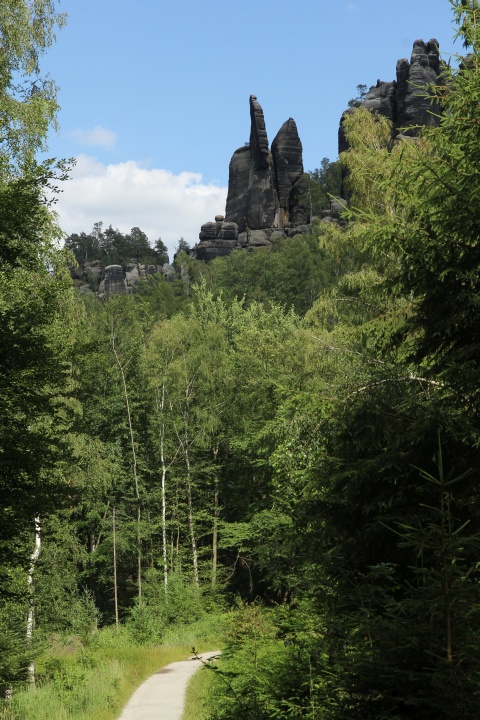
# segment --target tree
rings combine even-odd
[[[468,3],[452,3],[460,27],[460,36],[472,51],[468,61],[462,64],[458,70],[446,69],[445,84],[435,90],[444,110],[438,128],[424,130],[419,141],[400,143],[390,155],[385,148],[369,155],[384,169],[373,184],[377,198],[374,206],[366,207],[369,221],[364,225],[367,243],[377,255],[395,254],[396,259],[391,268],[389,285],[396,293],[410,298],[410,310],[396,336],[398,343],[408,340],[411,360],[424,365],[428,375],[442,380],[453,389],[455,401],[462,405],[468,397],[468,407],[477,419],[478,373],[479,312],[477,293],[480,252],[476,228],[479,221],[476,199],[479,189],[477,168],[480,160],[480,145],[474,128],[480,105],[480,72],[479,68],[480,36],[477,24],[478,2]],[[357,179],[351,178],[355,185],[372,183],[371,169],[357,165]]]
[[[62,473],[62,465],[68,456],[69,446],[68,435],[78,407],[71,400],[71,342],[75,316],[71,283],[66,267],[66,256],[55,248],[60,233],[42,200],[44,187],[42,177],[32,173],[23,177],[0,182],[0,203],[5,221],[0,252],[0,340],[2,347],[0,363],[0,379],[2,386],[0,406],[0,488],[2,493],[1,530],[2,549],[0,560],[8,578],[12,573],[17,577],[17,585],[13,593],[5,586],[4,604],[0,608],[0,614],[21,611],[23,618],[27,616],[25,601],[34,603],[33,591],[29,597],[26,591],[27,575],[31,577],[30,588],[34,587],[35,568],[40,537],[41,519],[63,505],[67,498],[67,490]],[[15,660],[12,667],[7,667],[4,678],[15,679]],[[23,588],[18,581],[19,571],[23,573],[25,584]],[[29,626],[33,628],[33,610]],[[8,596],[14,599],[13,605],[7,600]]]
[[[136,258],[139,261],[144,260],[153,254],[152,248],[150,246],[146,234],[137,227],[133,227],[127,237],[128,241],[128,248],[132,257]]]
[[[225,257],[217,259],[208,265],[210,280],[217,292],[221,291],[225,299],[240,299],[244,297],[247,304],[257,301],[268,307],[272,303],[291,307],[302,316],[312,305],[318,295],[330,282],[330,263],[314,234],[275,241],[271,247],[248,253],[241,251],[236,251]]]
[[[368,91],[367,85],[363,84],[358,84],[356,87],[357,93],[356,97],[349,100],[348,105],[350,108],[359,106],[365,97]]]
[[[329,208],[330,200],[334,197],[340,197],[342,185],[342,169],[339,161],[331,161],[326,157],[322,159],[320,168],[314,170],[308,173],[311,198],[311,210],[313,216],[320,216],[322,211]]]
[[[55,0],[11,0],[0,8],[1,67],[0,74],[0,107],[2,117],[0,139],[0,175],[21,174],[24,168],[32,164],[37,150],[45,148],[45,141],[49,126],[55,124],[55,117],[58,109],[55,84],[50,78],[41,76],[40,57],[55,40],[55,28],[65,24],[65,16],[55,12]]]
[[[160,237],[155,241],[154,250],[156,254],[157,258],[157,262],[160,264],[164,264],[169,263],[168,249]]]
[[[188,252],[190,249],[190,245],[182,236],[178,242],[175,252],[175,254],[178,254],[182,252]]]
[[[92,298],[86,298],[80,310],[79,331],[76,337],[74,369],[80,380],[75,393],[84,410],[74,428],[83,441],[79,445],[84,448],[75,464],[77,483],[82,490],[72,521],[77,523],[79,535],[88,555],[83,574],[84,581],[95,597],[100,611],[113,619],[113,581],[114,553],[117,561],[119,613],[122,618],[136,595],[141,595],[143,557],[149,542],[150,525],[144,519],[143,509],[148,510],[149,497],[145,479],[149,470],[144,451],[143,388],[140,360],[146,330],[150,322],[144,305],[131,296],[117,296],[102,304]],[[115,510],[115,544],[113,544],[113,510]]]

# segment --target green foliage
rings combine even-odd
[[[154,244],[154,249],[157,254],[158,258],[158,262],[161,264],[169,263],[168,248],[159,237]]]
[[[216,289],[228,300],[245,298],[247,304],[255,301],[262,303],[267,307],[271,304],[281,304],[288,308],[293,307],[296,312],[303,315],[312,305],[317,296],[330,283],[330,265],[315,236],[297,236],[293,238],[276,241],[271,248],[266,248],[250,253],[237,251],[226,257],[216,259],[211,265],[211,281]]]
[[[177,246],[175,252],[176,255],[182,252],[188,252],[190,249],[190,244],[182,237],[178,240]]]
[[[249,606],[239,606],[231,615],[229,627],[226,632],[226,647],[223,652],[219,667],[215,670],[216,680],[212,688],[214,701],[214,705],[209,717],[213,720],[228,720],[235,717],[258,720],[273,717],[274,703],[268,691],[276,670],[278,661],[284,651],[282,644],[276,640],[276,629],[270,616],[257,603]]]
[[[311,210],[312,216],[320,216],[322,211],[329,208],[331,199],[337,197],[341,197],[342,179],[342,167],[339,161],[331,161],[326,157],[322,159],[320,167],[308,173],[311,199]]]
[[[365,97],[368,91],[367,85],[363,84],[358,84],[356,87],[357,93],[356,97],[349,100],[348,105],[350,108],[359,106]]]
[[[154,248],[151,247],[146,234],[137,227],[132,228],[129,234],[122,233],[117,229],[113,229],[112,224],[103,232],[103,222],[97,222],[89,234],[84,232],[71,234],[65,241],[65,247],[74,254],[77,262],[82,265],[87,261],[101,261],[107,264],[120,264],[125,268],[133,259],[138,263],[163,264],[169,261],[165,246],[159,238],[156,243]]]
[[[126,626],[133,639],[140,644],[157,643],[162,643],[166,631],[174,627],[185,627],[198,621],[205,615],[206,603],[201,591],[195,584],[183,577],[181,572],[173,572],[169,574],[168,590],[166,594],[162,575],[154,569],[150,569],[145,573],[144,594],[142,601],[135,604],[129,614],[129,618]]]
[[[158,273],[147,276],[146,282],[137,283],[134,287],[134,293],[146,303],[152,316],[158,319],[168,319],[185,309],[188,303],[188,298],[186,298],[184,291],[184,285],[180,277],[176,276],[174,280],[168,280]]]
[[[52,79],[41,76],[40,57],[55,40],[55,28],[65,24],[65,16],[55,12],[55,0],[11,0],[2,4],[0,11],[0,37],[1,41],[0,84],[1,137],[0,142],[0,177],[4,179],[14,175],[21,177],[25,169],[34,165],[34,158],[37,151],[45,148],[45,140],[50,126],[55,124],[55,118],[58,108],[56,97],[56,87]]]
[[[357,108],[344,122],[350,149],[343,158],[352,201],[347,224],[314,224],[312,235],[279,241],[266,251],[233,254],[205,265],[179,247],[173,283],[154,276],[130,295],[99,302],[74,298],[62,254],[55,249],[56,228],[41,199],[52,170],[40,169],[0,185],[0,209],[5,220],[1,252],[0,314],[2,319],[0,485],[3,501],[1,517],[0,684],[4,692],[25,682],[29,660],[38,652],[37,671],[55,696],[49,717],[68,717],[64,701],[74,686],[88,687],[110,651],[217,634],[224,625],[218,609],[230,606],[226,651],[212,682],[211,719],[300,717],[330,720],[373,718],[436,720],[476,720],[480,713],[479,679],[478,552],[480,545],[478,379],[478,233],[479,99],[477,3],[453,3],[455,17],[472,56],[436,90],[445,112],[438,127],[426,129],[418,139],[392,144],[389,121]],[[97,222],[92,232],[68,239],[79,259],[160,258],[166,249],[159,238],[153,251],[138,227],[126,236]],[[340,177],[340,166],[325,159],[313,179],[324,204]],[[46,644],[62,633],[75,633],[66,658],[42,659]],[[42,549],[28,584],[33,542],[33,518],[41,514]],[[24,693],[1,711],[8,717],[35,716]],[[33,643],[27,642],[24,621],[34,599],[37,625]],[[96,623],[114,623],[116,609],[127,628],[96,633]],[[119,677],[117,666],[101,701],[106,705]]]

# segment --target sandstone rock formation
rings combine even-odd
[[[303,170],[302,147],[295,122],[291,117],[284,123],[273,141],[271,151],[269,147],[263,111],[256,98],[253,94],[250,99],[251,130],[249,144],[234,151],[229,168],[229,182],[225,216],[217,216],[214,222],[205,223],[201,228],[198,244],[191,253],[199,259],[206,260],[228,254],[235,248],[246,248],[251,249],[268,245],[275,239],[309,231],[310,213],[309,186]]]
[[[74,284],[82,294],[91,294],[101,299],[108,299],[111,294],[124,294],[130,292],[135,284],[145,280],[147,276],[156,273],[161,273],[168,282],[174,280],[176,275],[174,267],[168,264],[160,265],[151,265],[139,264],[133,258],[125,269],[120,265],[116,264],[105,266],[99,261],[86,262],[82,267],[71,268],[70,271]]]
[[[433,100],[429,88],[442,80],[442,63],[439,56],[439,46],[435,38],[426,43],[422,39],[414,42],[410,62],[406,59],[398,60],[396,68],[396,80],[388,82],[378,80],[376,85],[372,86],[359,105],[374,112],[386,116],[393,124],[394,136],[399,135],[415,136],[423,126],[436,125],[439,121],[438,117],[440,109]],[[343,115],[340,123],[339,136],[339,152],[347,151],[348,145],[343,128]],[[345,113],[353,112],[352,108]]]
[[[103,293],[108,301],[111,294],[126,294],[126,282],[122,266],[117,264],[105,267],[105,274],[103,279],[100,284],[99,293]]]

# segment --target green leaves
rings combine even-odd
[[[0,109],[2,120],[0,131],[0,177],[5,178],[14,175],[21,176],[24,170],[31,166],[37,151],[45,148],[45,141],[49,126],[54,125],[58,107],[56,99],[56,86],[51,79],[40,76],[40,57],[55,39],[55,28],[65,24],[65,15],[55,14],[55,0],[6,0],[0,9],[0,37],[1,41],[0,62]]]

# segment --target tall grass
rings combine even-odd
[[[188,684],[183,715],[181,720],[206,720],[209,716],[210,690],[216,681],[214,672],[205,668],[201,668],[198,672],[195,673]]]
[[[156,647],[135,645],[127,632],[116,633],[110,630],[99,633],[85,645],[78,641],[61,643],[58,639],[50,648],[49,652],[37,660],[38,681],[35,688],[17,692],[0,706],[0,720],[116,720],[132,692],[151,674],[165,665],[189,657],[193,645],[200,651],[217,648],[216,638],[207,639],[209,629],[196,622],[197,627],[187,631],[177,630],[177,638],[172,630],[168,644]]]

